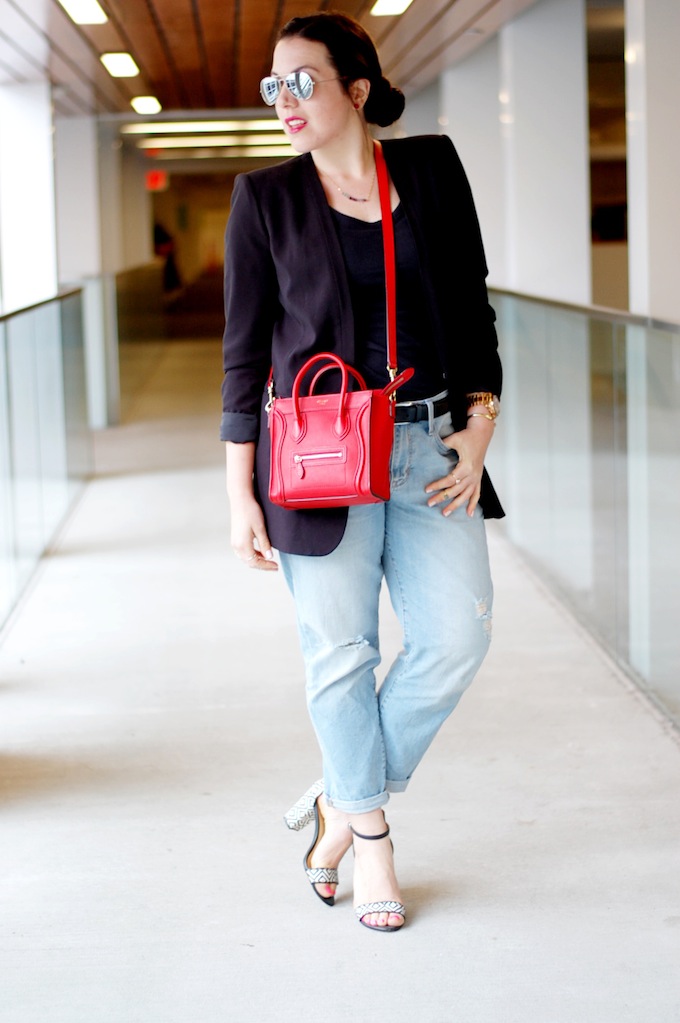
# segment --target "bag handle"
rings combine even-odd
[[[303,415],[300,408],[300,393],[303,380],[309,370],[322,361],[326,363],[314,374],[307,393],[311,398],[319,378],[329,370],[338,369],[341,374],[341,386],[339,394],[338,412],[334,428],[337,435],[341,437],[346,433],[348,426],[345,404],[349,377],[354,377],[362,390],[366,390],[366,384],[361,374],[333,353],[323,352],[311,356],[303,365],[295,377],[292,392],[292,401],[294,418],[293,433],[298,440],[304,432]],[[390,380],[379,393],[392,399],[397,389],[414,375],[414,369],[409,367]]]
[[[316,372],[311,382],[307,393],[310,397],[314,394],[315,388],[320,377],[327,372],[335,368],[335,366],[330,364],[323,367]],[[358,371],[348,364],[345,364],[347,371],[357,382],[361,390],[366,390],[367,386],[364,378]]]
[[[410,379],[411,379],[415,372],[414,368],[407,368],[392,379],[377,393],[389,397],[393,397],[397,389]],[[337,367],[333,364],[327,364],[316,372],[310,384],[307,395],[312,396],[319,378],[328,371],[332,370]],[[359,385],[360,389],[365,391],[367,387],[364,377],[358,371],[348,364],[345,364],[348,374],[354,378]],[[304,375],[307,367],[305,366],[302,371]]]
[[[294,419],[293,430],[295,437],[299,439],[303,432],[303,418],[300,409],[300,390],[303,378],[312,367],[322,361],[330,364],[319,372],[323,372],[329,368],[336,368],[340,370],[341,376],[341,384],[337,418],[334,427],[335,432],[339,437],[343,436],[347,429],[345,410],[345,401],[348,384],[348,367],[342,359],[332,353],[322,352],[311,356],[304,364],[298,372],[294,380],[291,396],[292,400]],[[314,379],[314,383],[319,374],[318,372]]]
[[[384,255],[386,294],[387,363],[387,369],[391,382],[397,377],[396,271],[394,227],[391,205],[389,179],[382,147],[380,141],[374,140],[377,179],[380,200]]]

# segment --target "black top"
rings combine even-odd
[[[387,381],[386,302],[382,221],[368,223],[333,209],[332,214],[346,265],[355,324],[356,342],[356,367],[364,376],[369,388],[382,388]],[[428,326],[423,314],[425,300],[417,248],[406,216],[401,205],[393,213],[395,240],[397,321],[397,363],[400,371],[411,367],[415,369],[414,376],[398,390],[397,400],[402,401],[431,397],[445,389],[444,373],[437,352],[428,335]]]

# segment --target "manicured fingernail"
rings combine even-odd
[[[273,560],[274,556],[274,552],[270,549],[266,551],[264,556],[266,560]]]

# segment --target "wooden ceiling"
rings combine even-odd
[[[416,0],[402,17],[375,18],[369,13],[374,0],[213,0],[99,0],[109,19],[105,25],[75,26],[56,0],[0,0],[0,84],[48,79],[52,84],[56,112],[63,116],[89,114],[131,114],[130,100],[137,95],[156,95],[165,112],[251,109],[260,106],[258,80],[270,70],[271,50],[280,27],[292,17],[331,9],[344,11],[360,20],[377,41],[386,74],[408,92],[423,87],[447,66],[481,44],[502,25],[536,0]],[[139,77],[124,79],[111,78],[99,61],[101,53],[123,51],[131,53],[140,69]]]

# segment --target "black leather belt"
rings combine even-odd
[[[421,401],[408,403],[397,404],[395,410],[395,423],[413,423],[428,420],[429,416],[429,411],[428,404]],[[433,416],[437,417],[449,411],[448,397],[437,400],[433,404]]]

